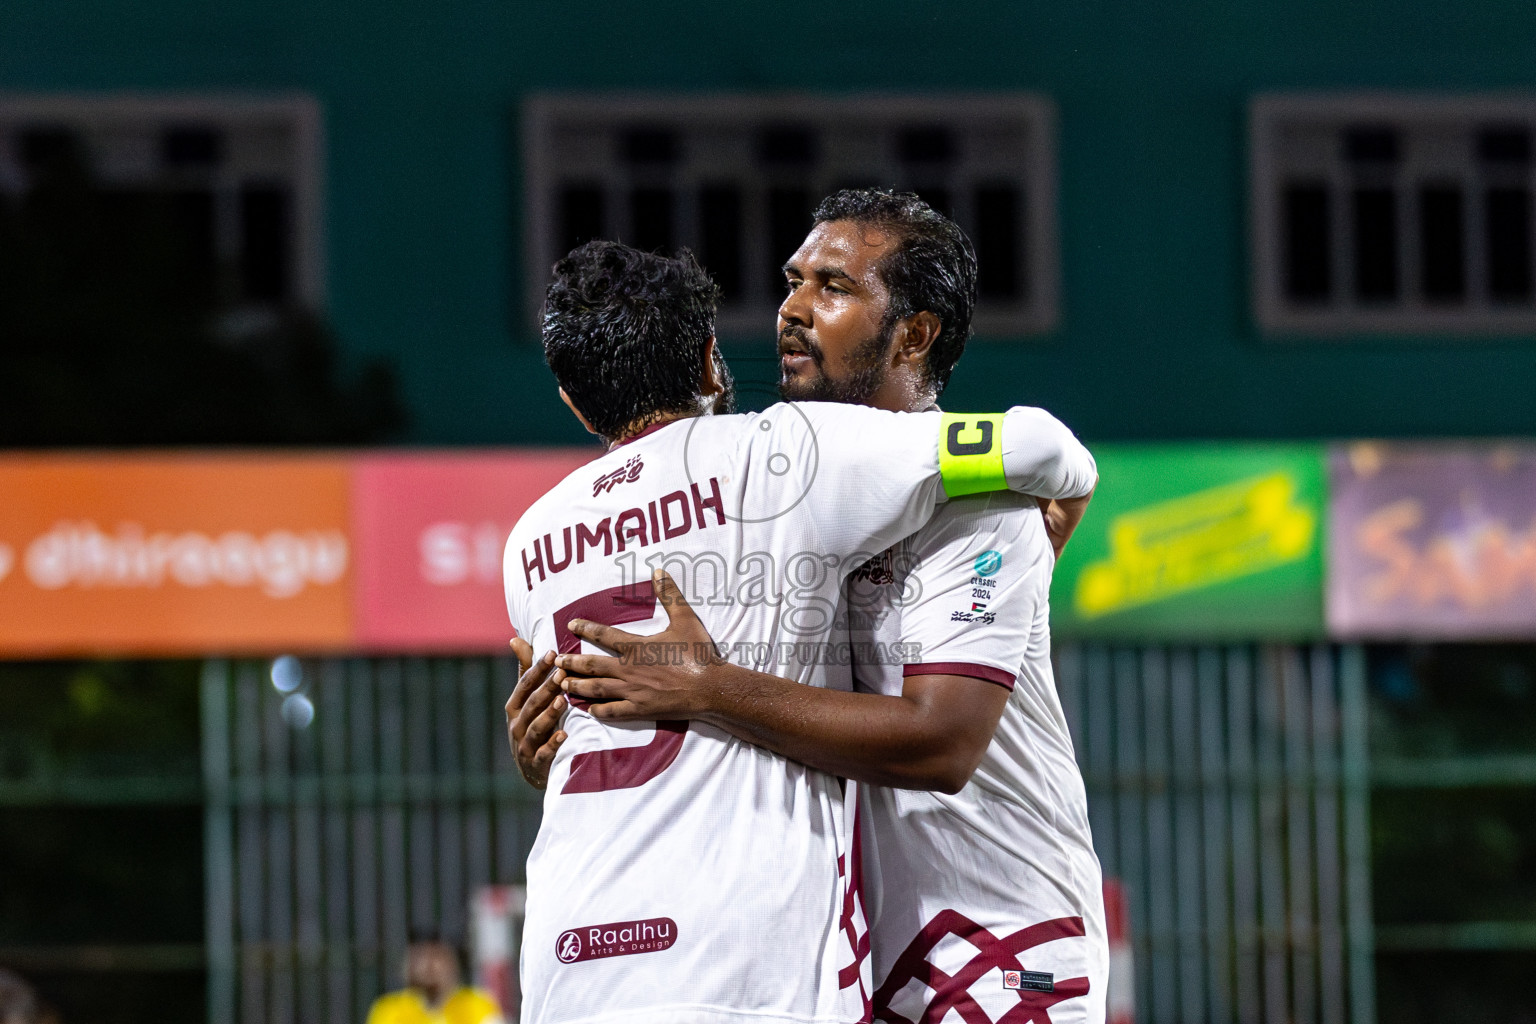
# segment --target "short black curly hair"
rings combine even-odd
[[[882,332],[901,319],[927,310],[939,318],[942,330],[928,353],[925,369],[928,383],[939,393],[945,388],[972,332],[971,324],[977,293],[977,261],[972,243],[956,223],[933,209],[915,193],[873,188],[841,190],[823,200],[813,213],[814,223],[846,220],[894,231],[902,241],[881,263],[877,270],[890,295],[890,304],[882,325]]]
[[[681,249],[676,257],[668,257],[609,241],[589,241],[555,263],[544,305],[542,335],[546,360],[562,389],[599,435],[611,443],[620,439],[625,429],[663,414],[697,410],[706,349],[713,334],[720,291],[690,252]]]

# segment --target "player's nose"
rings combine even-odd
[[[778,309],[779,327],[780,331],[789,324],[807,327],[811,326],[811,305],[806,287],[791,290]]]

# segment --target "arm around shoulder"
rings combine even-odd
[[[1096,464],[1092,455],[1065,424],[1044,409],[1029,407],[1014,407],[1005,415],[1002,433],[1004,469],[1010,489],[1038,497],[1056,500],[1085,498],[1092,493],[1097,482]]]

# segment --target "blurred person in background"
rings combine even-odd
[[[9,970],[0,967],[0,1024],[58,1024],[58,1015],[43,1003],[32,986],[20,976]]]
[[[370,1009],[366,1024],[504,1024],[500,1009],[493,996],[483,990],[461,986],[459,956],[455,947],[434,933],[418,933],[413,935],[405,955],[403,971],[406,988],[380,997]]]

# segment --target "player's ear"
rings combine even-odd
[[[925,310],[906,318],[900,322],[895,354],[896,361],[904,363],[921,363],[926,361],[930,349],[941,333],[942,327],[939,317],[930,311]]]
[[[588,420],[574,404],[562,386],[558,391],[561,399],[564,403],[582,424],[588,432],[598,436],[601,436]]]
[[[712,335],[705,347],[703,362],[703,369],[700,385],[700,396],[706,399],[712,399],[724,392],[725,385],[718,370],[718,361],[716,355],[716,338]]]

